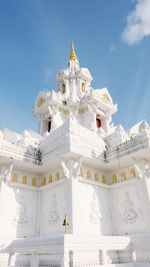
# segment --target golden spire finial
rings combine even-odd
[[[77,55],[76,55],[73,42],[72,42],[70,54],[69,59],[72,60],[78,60]]]

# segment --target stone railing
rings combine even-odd
[[[150,135],[144,134],[146,135],[139,135],[134,138],[132,138],[129,140],[121,144],[111,148],[107,150],[105,150],[104,154],[105,162],[113,160],[115,158],[119,157],[119,158],[137,151],[139,150],[148,148],[150,140],[149,139]]]
[[[21,161],[32,163],[32,164],[41,165],[41,154],[38,149],[31,146],[27,147],[22,146],[18,145],[8,144],[2,144],[4,143],[0,144],[0,155],[11,159],[15,159]]]

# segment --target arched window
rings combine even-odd
[[[96,124],[97,128],[100,128],[101,126],[101,121],[99,115],[97,115],[96,118]]]
[[[53,179],[52,175],[49,176],[49,181],[47,182],[52,183]]]
[[[44,176],[42,179],[42,186],[46,185],[46,178]]]
[[[62,85],[62,93],[64,94],[66,91],[66,87],[64,83]]]
[[[48,123],[47,127],[48,125],[48,129],[47,129],[49,133],[51,130],[51,118],[49,118]]]
[[[83,170],[80,166],[80,172],[79,176],[82,177],[83,177]]]
[[[99,178],[98,173],[95,173],[95,181],[99,181]]]
[[[18,178],[16,173],[14,173],[12,178],[12,182],[16,182],[17,183],[18,182]]]
[[[122,181],[125,181],[126,179],[126,175],[124,171],[122,172],[121,173],[121,177]]]
[[[87,172],[87,179],[91,179],[91,174],[89,170]]]
[[[136,176],[134,168],[131,168],[130,171],[130,176],[132,177],[136,177]]]
[[[117,176],[114,174],[112,177],[112,184],[118,183],[117,182]]]
[[[86,83],[82,82],[81,89],[82,93],[85,93],[85,84]]]
[[[32,186],[36,187],[37,183],[35,176],[33,179],[32,177]]]
[[[27,176],[25,174],[22,178],[22,182],[23,184],[27,184]]]
[[[102,183],[106,184],[107,183],[107,179],[105,175],[102,175]]]
[[[59,172],[57,172],[56,175],[56,181],[59,180]]]

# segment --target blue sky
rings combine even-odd
[[[32,118],[32,110],[36,96],[39,90],[48,90],[57,88],[55,78],[57,71],[67,65],[71,41],[74,42],[75,47],[81,67],[88,67],[93,77],[92,87],[99,88],[107,87],[113,99],[114,103],[118,103],[118,113],[112,117],[114,124],[120,123],[127,129],[141,120],[146,119],[150,124],[150,31],[150,0],[78,0],[74,1],[70,0],[0,0],[0,100],[0,128],[6,127],[18,132],[22,132],[25,128],[30,129],[37,130],[37,122],[35,118]]]

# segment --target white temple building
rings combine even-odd
[[[73,46],[72,45],[67,68],[60,70],[56,76],[57,90],[42,91],[38,93],[32,114],[38,120],[39,128],[38,134],[30,130],[25,130],[21,135],[6,129],[0,130],[0,262],[0,267],[85,267],[114,266],[118,267],[145,266],[150,266],[150,126],[143,120],[126,132],[121,125],[112,125],[112,115],[117,112],[117,105],[113,101],[107,88],[95,89],[91,87],[92,76],[87,68],[81,68]]]

